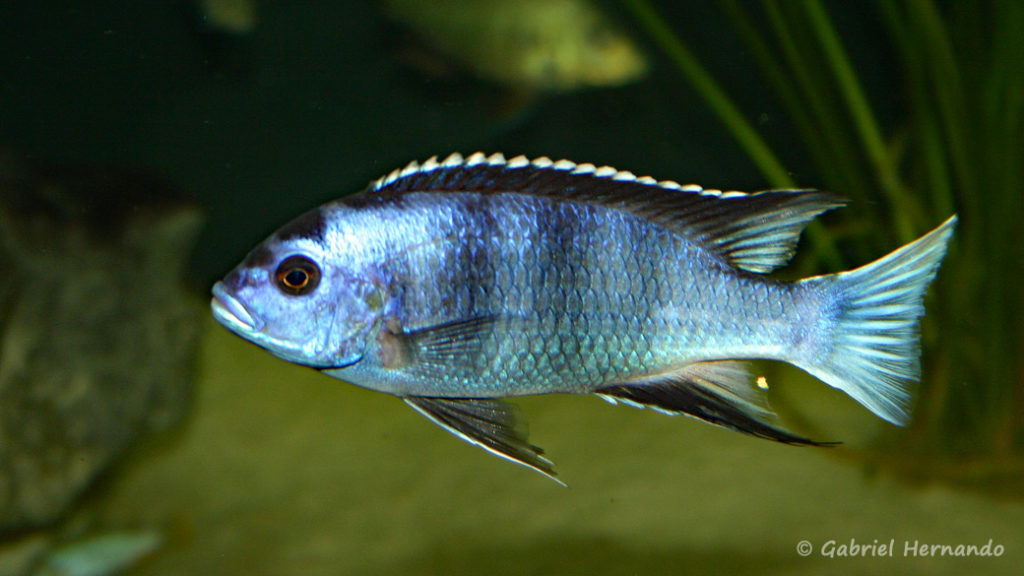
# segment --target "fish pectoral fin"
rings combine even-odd
[[[671,414],[685,414],[713,424],[755,436],[788,444],[811,445],[831,445],[798,436],[771,423],[775,416],[763,391],[752,385],[750,376],[744,363],[732,361],[695,362],[670,372],[648,376],[642,380],[629,381],[598,389],[595,394],[613,403],[620,402],[637,407],[648,407]]]
[[[442,324],[404,333],[400,335],[411,352],[414,361],[434,365],[450,365],[455,362],[472,364],[480,354],[484,340],[493,333],[499,318],[498,316],[481,316]]]
[[[489,452],[500,457],[533,469],[564,486],[563,482],[557,478],[553,463],[543,457],[543,449],[529,443],[526,434],[519,425],[515,406],[499,400],[407,396],[402,398],[406,403],[435,423],[456,436]]]

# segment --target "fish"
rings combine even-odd
[[[233,36],[243,37],[252,35],[255,31],[259,22],[257,0],[195,0],[196,15],[207,30]]]
[[[923,298],[947,250],[957,219],[955,214],[927,234],[881,258],[853,270],[785,282],[767,275],[791,260],[803,228],[818,215],[847,203],[833,192],[804,189],[735,193],[663,181],[606,166],[478,153],[414,162],[371,183],[364,191],[322,205],[289,222],[256,247],[212,289],[211,313],[227,329],[281,358],[364,388],[392,394],[445,430],[496,455],[535,470],[560,483],[552,462],[528,440],[511,397],[548,394],[593,394],[612,402],[689,416],[753,436],[793,445],[828,445],[785,430],[769,406],[763,381],[755,384],[744,361],[760,358],[792,364],[847,394],[884,420],[900,426],[908,422],[912,384],[920,379],[919,318],[924,315]]]
[[[648,58],[633,40],[590,0],[436,0],[429,2],[418,0],[384,0],[381,7],[387,16],[415,33],[429,49],[478,78],[525,93],[564,93],[588,88],[615,87],[638,81],[647,74]]]

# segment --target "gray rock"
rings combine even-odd
[[[0,320],[0,532],[20,532],[58,522],[88,486],[146,432],[164,429],[179,420],[187,407],[204,303],[182,287],[181,276],[203,217],[193,205],[175,198],[166,184],[146,176],[112,170],[19,165],[0,159]]]

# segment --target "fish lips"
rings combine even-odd
[[[261,337],[259,333],[265,326],[265,321],[253,315],[239,299],[230,294],[228,289],[223,282],[217,282],[212,289],[211,310],[216,320],[232,332],[252,342],[265,348],[276,356],[290,362],[320,370],[344,369],[353,365],[362,360],[362,353],[359,357],[343,362],[319,362],[280,348],[273,343]]]
[[[217,282],[212,289],[211,309],[215,319],[230,330],[241,335],[247,335],[260,331],[263,327],[263,321],[251,314],[241,301],[230,294],[222,282]]]

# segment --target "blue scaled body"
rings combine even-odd
[[[908,385],[919,378],[918,320],[923,314],[922,298],[945,253],[956,216],[923,237],[870,264],[851,271],[785,283],[764,275],[789,261],[803,227],[818,214],[844,204],[836,195],[814,190],[773,190],[750,194],[682,186],[604,167],[478,154],[412,164],[371,184],[364,192],[326,204],[292,221],[257,247],[214,288],[213,314],[227,328],[286,360],[311,367],[348,382],[401,397],[415,409],[453,433],[496,454],[554,476],[553,465],[516,429],[514,411],[500,398],[547,393],[597,394],[609,400],[689,415],[750,434],[787,443],[814,444],[775,425],[763,391],[754,386],[740,359],[768,359],[791,363],[845,392],[887,421],[904,424],[909,405]]]

